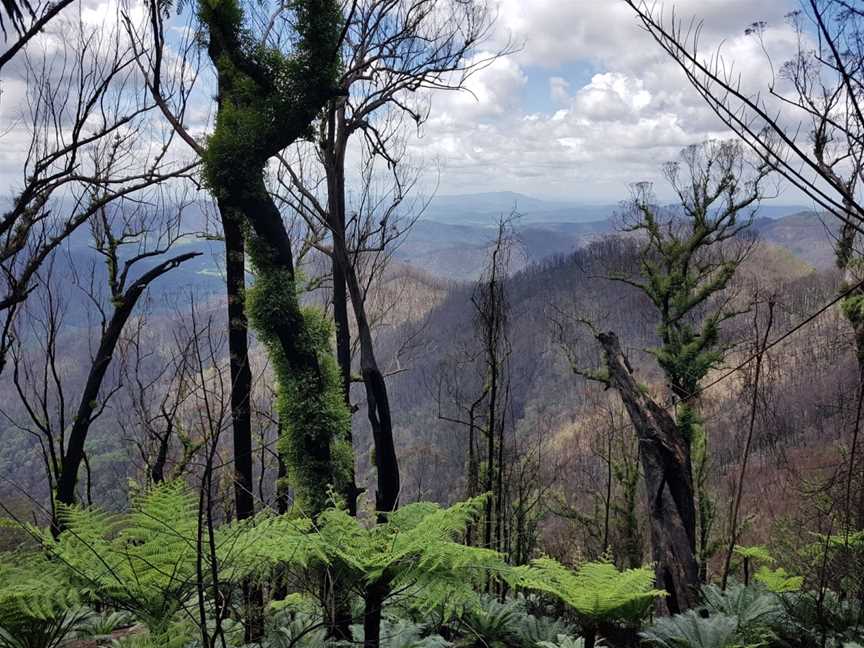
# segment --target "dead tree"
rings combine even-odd
[[[245,306],[245,294],[246,254],[242,220],[228,210],[219,209],[219,218],[224,249],[225,281],[232,393],[232,419],[235,460],[235,509],[238,519],[245,519],[254,515],[253,455],[252,449],[251,394],[252,377],[249,360],[248,321]],[[170,67],[166,64],[165,55],[164,13],[162,5],[155,0],[147,2],[148,17],[146,27],[134,24],[128,13],[123,13],[123,23],[134,49],[138,55],[139,68],[150,96],[175,133],[200,158],[205,150],[203,144],[192,135],[184,125],[189,106],[189,98],[196,82],[200,67],[195,39],[190,37],[180,43],[178,56],[173,59]]]
[[[409,187],[396,185],[391,202],[376,209],[350,208],[346,200],[345,159],[352,137],[363,137],[366,151],[395,168],[401,161],[399,136],[402,119],[408,116],[418,128],[428,116],[425,90],[462,88],[469,77],[510,49],[478,59],[472,57],[490,32],[494,16],[485,1],[424,0],[420,1],[364,0],[350,4],[342,50],[343,71],[337,85],[339,94],[327,104],[319,126],[317,148],[326,179],[326,198],[311,200],[313,192],[289,166],[296,194],[304,195],[304,203],[314,205],[314,219],[324,225],[332,240],[333,307],[337,331],[337,351],[346,402],[350,401],[351,365],[351,339],[348,306],[349,296],[360,347],[360,370],[366,393],[367,412],[374,439],[377,474],[376,510],[393,511],[398,503],[400,484],[386,381],[374,349],[361,272],[358,267],[364,256],[383,250],[406,230],[397,228],[396,215]],[[360,224],[362,238],[350,234]]]
[[[841,229],[835,247],[837,266],[845,273],[844,292],[851,288],[843,301],[843,312],[851,326],[856,348],[859,373],[858,393],[864,393],[864,288],[859,247],[864,227],[864,201],[860,198],[864,170],[864,109],[860,90],[864,81],[864,10],[849,0],[804,0],[800,9],[787,16],[798,36],[798,49],[793,58],[776,67],[770,59],[766,61],[773,74],[763,92],[753,92],[718,52],[706,60],[700,51],[700,26],[666,19],[656,5],[642,0],[627,0],[644,28],[681,69],[687,79],[721,121],[793,187],[797,188],[837,221]],[[856,422],[851,433],[850,467],[860,453],[860,427]],[[761,40],[768,25],[760,22],[750,26],[746,33]],[[864,491],[857,505],[858,527],[864,526]]]
[[[615,334],[610,332],[598,332],[596,338],[602,348],[605,368],[609,374],[603,378],[607,385],[618,392],[627,410],[640,443],[640,455],[648,498],[652,552],[652,557],[656,564],[657,583],[669,593],[667,605],[669,613],[677,613],[698,604],[698,567],[695,555],[695,536],[696,520],[690,446],[688,441],[681,436],[677,423],[670,413],[650,397],[634,377],[632,369]]]
[[[109,213],[109,208],[102,208],[91,220],[95,249],[104,259],[111,307],[101,311],[101,334],[68,436],[62,457],[56,491],[56,498],[59,503],[70,505],[74,503],[79,467],[84,458],[85,445],[94,414],[99,411],[102,384],[124,329],[139,299],[153,282],[185,262],[201,255],[194,251],[165,259],[136,275],[141,263],[166,256],[172,246],[181,236],[176,224],[169,222],[162,232],[154,232],[150,218],[134,213],[123,213],[126,206],[122,201],[117,204],[115,213]],[[147,235],[153,235],[157,242],[151,248]],[[135,250],[129,257],[124,254],[129,245]]]
[[[72,4],[73,0],[61,0],[31,3],[27,0],[2,0],[2,9],[0,9],[0,29],[7,44],[6,49],[0,55],[0,69],[22,51],[28,43],[45,29],[64,9]],[[9,32],[7,28],[7,19],[15,32],[12,42],[9,44]]]
[[[700,577],[697,556],[697,526],[705,530],[704,493],[699,493],[693,475],[693,450],[706,447],[707,437],[697,408],[701,380],[723,360],[727,346],[720,336],[720,325],[743,312],[727,287],[753,245],[744,235],[762,195],[768,169],[762,164],[751,165],[737,142],[710,142],[685,148],[677,161],[666,164],[664,174],[678,196],[679,205],[672,211],[658,207],[647,184],[635,184],[633,197],[624,215],[626,228],[642,236],[639,275],[614,274],[604,277],[636,288],[648,298],[659,316],[658,334],[660,345],[648,351],[655,357],[669,385],[671,414],[639,385],[614,333],[598,331],[591,322],[585,321],[602,348],[604,363],[600,371],[585,371],[575,364],[574,371],[616,390],[622,398],[640,442],[640,456],[649,500],[652,552],[656,566],[658,582],[670,595],[662,604],[674,614],[697,605]],[[700,503],[699,516],[695,503],[697,494]]]
[[[14,191],[12,205],[0,217],[0,374],[4,367],[15,317],[31,292],[40,267],[63,242],[102,209],[121,198],[135,195],[166,180],[187,177],[195,165],[173,161],[169,153],[175,135],[154,130],[150,118],[154,105],[143,99],[137,88],[137,53],[125,44],[110,24],[103,29],[63,18],[64,39],[56,39],[58,51],[48,51],[39,57],[21,54],[28,90],[20,110],[31,140],[22,162],[22,182]],[[158,142],[157,146],[142,146],[144,139]]]

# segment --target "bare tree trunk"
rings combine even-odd
[[[231,214],[222,214],[222,221],[225,250],[227,306],[231,388],[231,411],[233,435],[235,512],[238,520],[248,519],[254,516],[252,431],[251,426],[251,395],[252,379],[248,353],[248,321],[245,309],[245,247],[242,226]],[[243,594],[246,617],[244,626],[245,642],[250,643],[259,640],[263,635],[263,593],[260,587],[248,580],[243,585]]]
[[[334,240],[338,238],[345,242],[345,191],[344,160],[346,143],[344,139],[344,113],[331,105],[328,111],[328,136],[323,149],[328,193],[328,214],[329,224]],[[351,348],[351,336],[348,306],[347,267],[351,264],[347,254],[334,254],[331,258],[333,290],[333,305],[336,330],[336,343],[337,359],[341,376],[343,393],[346,406],[351,410],[350,394],[352,365]],[[357,502],[360,492],[356,484],[354,465],[352,461],[344,495],[350,515],[357,516]],[[353,449],[353,435],[349,427],[348,440]],[[356,312],[358,307],[352,298],[352,305]],[[360,307],[366,309],[361,303]]]
[[[61,471],[57,485],[56,498],[59,503],[70,505],[75,502],[75,492],[79,468],[84,456],[85,443],[94,414],[98,406],[98,399],[103,381],[124,327],[140,297],[151,282],[188,260],[200,255],[197,253],[187,253],[173,258],[161,263],[145,273],[129,287],[115,307],[111,318],[101,337],[100,345],[92,363],[73,424],[68,436],[68,443],[61,462]],[[54,532],[59,530],[58,521],[54,520]]]
[[[621,349],[617,336],[611,333],[598,333],[597,338],[603,349],[609,384],[618,391],[631,419],[640,442],[640,453],[648,496],[652,545],[652,557],[655,564],[657,584],[668,592],[669,596],[658,603],[660,611],[674,614],[693,607],[698,603],[699,576],[695,553],[695,509],[693,495],[693,483],[689,443],[679,435],[678,427],[670,414],[644,393],[634,378],[628,361]]]
[[[236,515],[239,520],[250,518],[254,515],[252,439],[251,424],[251,372],[248,355],[248,323],[244,305],[245,277],[245,251],[242,227],[231,214],[223,214],[222,220],[226,259],[226,280],[231,386],[231,408],[234,454],[234,483]]]

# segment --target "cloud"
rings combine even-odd
[[[443,166],[441,188],[443,192],[514,190],[537,194],[561,194],[593,200],[616,200],[626,193],[628,184],[638,180],[660,181],[660,163],[675,156],[681,147],[710,138],[730,135],[674,63],[640,27],[632,10],[623,2],[554,2],[550,0],[502,0],[499,4],[499,20],[493,42],[502,43],[511,38],[525,47],[478,78],[477,101],[434,97],[432,117],[412,151],[416,156],[438,158]],[[773,78],[759,39],[745,34],[745,28],[758,19],[768,22],[763,43],[773,61],[785,61],[796,49],[795,35],[783,17],[795,4],[790,0],[688,0],[676,3],[676,15],[685,20],[698,15],[704,20],[700,40],[706,55],[719,50],[730,70],[740,75],[745,88],[764,90]],[[545,88],[546,109],[537,109],[536,88]],[[596,70],[587,82],[574,75],[573,70]],[[539,85],[533,75],[544,77]]]
[[[567,103],[570,99],[569,94],[570,84],[566,79],[557,76],[549,77],[550,97],[555,106]]]
[[[446,193],[469,191],[514,190],[537,194],[558,194],[593,200],[618,200],[632,181],[658,179],[660,162],[673,157],[682,146],[710,137],[727,136],[716,117],[686,81],[680,70],[640,27],[632,10],[621,0],[559,2],[551,0],[499,0],[496,27],[486,51],[476,53],[478,61],[509,40],[525,45],[516,53],[494,61],[469,79],[463,92],[436,92],[431,100],[432,112],[421,133],[408,141],[409,158],[441,170],[440,191]],[[759,41],[743,32],[756,19],[768,22],[763,41],[772,59],[780,63],[796,48],[795,37],[782,16],[795,6],[794,0],[678,0],[676,14],[686,21],[695,15],[703,18],[702,43],[706,55],[720,46],[725,61],[733,62],[747,89],[765,89],[773,74]],[[0,102],[0,129],[12,128],[25,105],[25,69],[16,61],[4,69]],[[212,80],[206,60],[196,99],[189,107],[185,122],[197,136],[212,128]],[[20,157],[30,140],[13,131],[3,137],[4,154],[0,155],[0,182],[20,182]],[[90,27],[115,25],[120,0],[82,0],[80,20]],[[58,22],[32,46],[40,54],[62,49],[63,27]]]

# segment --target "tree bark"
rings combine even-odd
[[[240,521],[254,516],[252,435],[251,428],[251,372],[248,355],[248,324],[244,303],[245,279],[245,253],[242,227],[231,214],[222,214],[222,220],[226,260],[226,284],[231,386],[231,408],[234,454],[234,483],[236,516]]]
[[[698,604],[699,580],[698,567],[695,555],[695,513],[692,472],[689,442],[682,438],[673,417],[645,393],[634,378],[628,361],[615,334],[610,332],[597,334],[608,370],[608,384],[619,393],[635,429],[641,448],[640,454],[648,496],[653,559],[656,573],[656,585],[668,591],[668,598],[659,600],[658,612],[676,614]]]
[[[231,388],[230,398],[233,435],[235,511],[238,521],[254,517],[252,432],[251,427],[251,395],[252,379],[248,353],[248,321],[245,309],[245,247],[242,226],[231,214],[222,214],[226,272],[226,287]],[[263,636],[263,593],[261,587],[250,580],[243,583],[243,594],[246,616],[244,627],[244,639],[248,644],[257,641]]]
[[[138,300],[150,283],[186,261],[200,255],[200,253],[187,253],[165,261],[145,273],[129,287],[115,306],[112,316],[101,337],[99,348],[91,365],[75,418],[68,437],[68,443],[61,462],[61,472],[57,483],[56,501],[66,505],[74,504],[78,473],[84,454],[85,443],[94,412],[98,405],[98,398],[104,378],[125,325],[131,315]],[[55,531],[59,530],[58,523],[55,519],[54,523]]]
[[[345,238],[345,177],[344,173],[345,149],[347,144],[344,121],[344,108],[337,107],[331,102],[328,111],[328,123],[327,138],[322,150],[326,175],[328,194],[328,224],[334,239],[338,237],[344,242]],[[331,257],[334,319],[336,330],[336,350],[346,408],[352,409],[350,396],[352,364],[350,320],[349,322],[346,261],[347,255],[338,255],[334,253]],[[354,465],[352,461],[350,474],[343,494],[350,515],[357,516],[357,499],[361,493],[356,484]],[[353,434],[349,426],[348,441],[353,449]]]
[[[390,590],[385,580],[377,581],[367,586],[365,593],[364,630],[364,648],[379,648],[380,642],[381,619],[384,602]]]
[[[371,333],[371,328],[365,308],[365,296],[347,244],[345,206],[344,156],[347,141],[342,108],[331,109],[330,139],[325,151],[328,186],[328,224],[333,237],[333,259],[345,281],[355,319],[360,350],[361,373],[367,398],[367,414],[373,435],[377,475],[376,510],[381,514],[397,509],[400,484],[398,461],[395,450],[388,393],[383,375],[378,365]],[[346,370],[343,365],[343,377]],[[350,378],[350,366],[347,370]],[[345,362],[350,363],[350,356]]]
[[[295,272],[290,238],[278,209],[266,189],[262,172],[254,187],[224,187],[218,201],[221,212],[243,215],[252,227],[256,252],[256,264],[285,271],[291,281]],[[323,393],[325,389],[323,371],[314,349],[308,348],[304,343],[304,336],[300,334],[304,328],[303,315],[299,307],[291,308],[285,305],[278,319],[274,319],[268,323],[288,366],[299,375],[307,375],[311,383],[305,386],[309,393]],[[303,434],[303,452],[313,466],[332,472],[331,449],[329,431],[321,429],[317,434]],[[333,475],[329,474],[329,482],[333,483]]]

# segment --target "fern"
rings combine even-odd
[[[445,616],[454,616],[479,602],[477,591],[491,577],[502,574],[508,568],[498,553],[487,549],[465,546],[458,541],[468,523],[482,511],[483,497],[444,508],[432,503],[411,504],[389,515],[387,522],[367,528],[356,518],[339,509],[330,509],[319,516],[316,550],[320,550],[331,564],[336,564],[357,581],[367,583],[383,580],[391,584],[392,589],[404,592],[403,599],[420,611],[444,610]]]
[[[657,648],[738,648],[742,645],[737,640],[738,619],[721,613],[703,619],[695,610],[689,610],[682,614],[658,619],[652,627],[640,634],[646,643]]]
[[[708,585],[702,589],[706,610],[713,615],[719,614],[735,618],[737,622],[737,632],[739,636],[752,642],[760,642],[771,635],[771,628],[781,621],[784,611],[779,598],[774,594],[755,587],[736,585],[728,588],[725,592],[715,585]]]
[[[537,644],[537,648],[586,648],[586,643],[584,638],[575,638],[564,635],[559,635],[555,641],[543,641]],[[603,648],[604,644],[600,640],[595,643],[595,648]]]
[[[463,638],[457,645],[464,647],[498,647],[519,645],[520,638],[519,627],[525,616],[521,603],[517,601],[510,601],[502,603],[490,597],[486,597],[480,606],[467,610],[459,620],[458,629]]]
[[[111,611],[98,614],[93,614],[88,616],[80,625],[79,630],[82,635],[88,637],[98,637],[112,634],[116,630],[134,625],[134,617],[129,613],[125,611]]]
[[[757,572],[754,577],[755,580],[763,585],[768,591],[776,593],[787,593],[800,591],[804,582],[804,578],[800,576],[791,576],[781,567],[773,570],[764,565]]]
[[[60,644],[86,615],[88,611],[80,606],[80,598],[68,580],[65,570],[50,561],[41,553],[10,552],[0,555],[0,648],[52,648]]]
[[[761,545],[747,546],[735,545],[734,550],[734,554],[746,559],[759,562],[773,563],[774,559],[770,554],[767,548]]]
[[[162,635],[197,589],[196,551],[197,513],[194,499],[180,482],[161,485],[134,499],[131,512],[125,515],[112,515],[92,508],[64,507],[59,512],[64,531],[50,549],[66,565],[82,591],[117,608],[130,611],[146,625],[154,635]]]
[[[826,590],[821,596],[815,592],[802,592],[783,595],[785,614],[774,630],[784,648],[808,648],[821,645],[839,648],[846,642],[864,643],[864,625],[861,618],[858,602],[841,599],[834,591]]]
[[[560,620],[546,617],[538,617],[527,614],[519,623],[516,631],[522,646],[529,648],[540,646],[545,643],[561,642],[561,637],[566,637],[575,633],[575,628]]]
[[[595,626],[604,622],[616,622],[635,623],[643,618],[657,597],[664,596],[666,592],[654,588],[654,575],[651,569],[643,568],[619,571],[609,562],[591,562],[583,564],[574,572],[551,558],[542,558],[534,561],[528,566],[514,568],[513,584],[519,587],[551,594],[572,608],[583,624]]]

